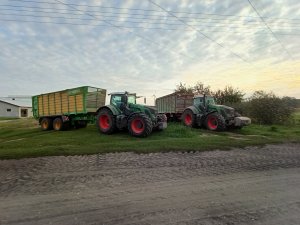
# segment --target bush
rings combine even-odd
[[[272,93],[268,93],[261,91],[256,91],[250,98],[248,102],[249,116],[256,122],[262,124],[283,124],[290,121],[292,114],[295,110],[291,103],[291,98],[286,97],[282,98],[277,97]]]

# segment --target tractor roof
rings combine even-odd
[[[201,94],[197,94],[199,95],[195,95],[194,98],[200,97],[204,97],[205,96]],[[214,97],[210,95],[209,95],[205,95],[207,97]]]
[[[130,93],[126,91],[122,92],[114,92],[107,94],[110,95],[122,95],[126,94],[129,95],[136,95],[136,93]]]

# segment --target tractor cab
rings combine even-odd
[[[121,105],[125,105],[128,106],[130,104],[136,104],[136,98],[137,98],[135,93],[121,92],[116,92],[114,93],[108,94],[111,95],[110,102],[110,104],[116,106],[118,108],[122,107],[121,106]]]
[[[210,96],[202,95],[198,95],[193,98],[193,104],[196,106],[205,107],[209,105],[215,105],[215,102],[214,97]]]

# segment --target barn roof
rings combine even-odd
[[[32,103],[31,100],[25,99],[14,99],[16,100],[8,99],[0,99],[0,102],[2,102],[12,105],[19,107],[32,107]]]

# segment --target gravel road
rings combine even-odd
[[[137,224],[141,225],[152,224],[206,224],[210,225],[253,224],[267,224],[290,225],[300,224],[300,144],[284,144],[261,147],[250,147],[243,149],[234,149],[230,151],[221,151],[178,153],[173,152],[167,153],[139,154],[125,153],[83,156],[55,157],[49,157],[15,160],[0,160],[0,224],[60,224],[64,225],[97,224]]]

